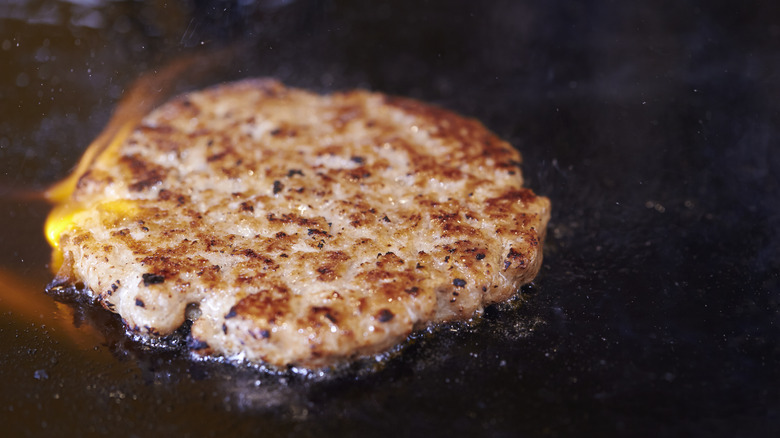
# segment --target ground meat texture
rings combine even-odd
[[[63,261],[57,281],[83,282],[96,301],[120,315],[129,329],[147,337],[170,334],[184,323],[188,306],[200,308],[192,324],[190,348],[196,355],[216,355],[279,366],[319,367],[382,351],[404,340],[412,331],[435,322],[470,318],[487,304],[507,299],[539,272],[550,201],[523,187],[519,153],[476,121],[417,101],[361,91],[321,95],[286,87],[273,80],[256,79],[221,85],[174,99],[145,117],[119,147],[103,153],[82,176],[69,202],[83,208],[73,216],[73,224],[58,236]]]

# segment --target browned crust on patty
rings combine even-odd
[[[187,304],[197,304],[202,312],[191,328],[196,354],[213,354],[282,366],[290,364],[315,367],[383,350],[403,340],[414,330],[433,322],[469,318],[486,304],[507,299],[539,272],[550,201],[521,186],[520,153],[475,121],[417,101],[361,91],[320,96],[263,79],[226,84],[176,98],[145,117],[116,152],[104,153],[78,182],[72,201],[89,207],[75,217],[75,225],[61,235],[60,245],[65,261],[58,276],[86,283],[97,302],[121,315],[129,330],[148,336],[167,335],[183,323]]]

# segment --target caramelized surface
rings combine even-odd
[[[84,282],[103,307],[120,314],[129,330],[154,337],[172,332],[184,322],[187,305],[197,304],[201,313],[192,326],[192,349],[199,354],[216,354],[279,365],[293,364],[314,367],[388,348],[428,322],[469,318],[487,303],[504,300],[535,276],[541,261],[541,245],[549,215],[549,201],[522,187],[519,153],[474,121],[418,102],[359,91],[322,96],[287,88],[272,80],[247,80],[185,95],[157,109],[138,124],[121,145],[106,149],[79,178],[71,198],[52,213],[46,231],[62,264],[57,276],[61,282]]]

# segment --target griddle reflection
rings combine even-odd
[[[351,381],[380,373],[405,349],[414,343],[413,339],[389,353],[379,356],[361,359],[338,367],[314,371],[296,368],[275,369],[267,366],[227,361],[219,358],[199,359],[190,354],[188,346],[190,342],[190,324],[186,323],[171,335],[151,341],[128,333],[119,316],[104,309],[89,299],[79,286],[53,284],[46,292],[54,298],[60,310],[72,317],[71,326],[76,334],[88,331],[101,335],[101,339],[94,344],[103,346],[118,361],[137,367],[143,386],[173,389],[185,396],[204,398],[219,402],[226,411],[271,413],[292,419],[304,419],[313,408],[313,401],[324,385],[330,387],[336,382]],[[202,393],[207,388],[210,392]]]
[[[12,312],[16,318],[37,324],[41,323],[48,327],[47,336],[58,342],[83,350],[87,350],[101,338],[100,332],[91,325],[84,326],[76,321],[75,316],[71,317],[73,309],[59,302],[53,301],[42,292],[38,285],[12,272],[0,267],[0,309],[6,309]]]
[[[539,322],[518,318],[513,314],[522,307],[525,295],[533,293],[530,285],[509,303],[487,307],[482,317],[467,323],[443,324],[417,332],[391,352],[378,356],[364,358],[336,367],[314,371],[294,368],[279,369],[216,359],[198,359],[190,355],[188,347],[189,327],[186,323],[174,334],[150,343],[128,335],[120,318],[91,301],[75,287],[55,287],[49,291],[60,307],[69,308],[73,327],[80,332],[87,330],[100,334],[102,338],[98,343],[123,365],[107,365],[114,369],[137,369],[138,383],[126,388],[140,397],[153,397],[160,391],[173,392],[184,398],[205,402],[227,412],[270,415],[276,418],[298,421],[331,415],[336,407],[329,405],[329,400],[360,398],[365,391],[385,390],[389,382],[415,387],[419,373],[430,373],[434,370],[447,370],[479,367],[494,368],[501,358],[486,354],[485,342],[511,342],[527,336]]]

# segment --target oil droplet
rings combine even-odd
[[[25,73],[20,73],[16,78],[16,86],[21,88],[25,87],[30,84],[29,83],[29,78],[27,74]]]

